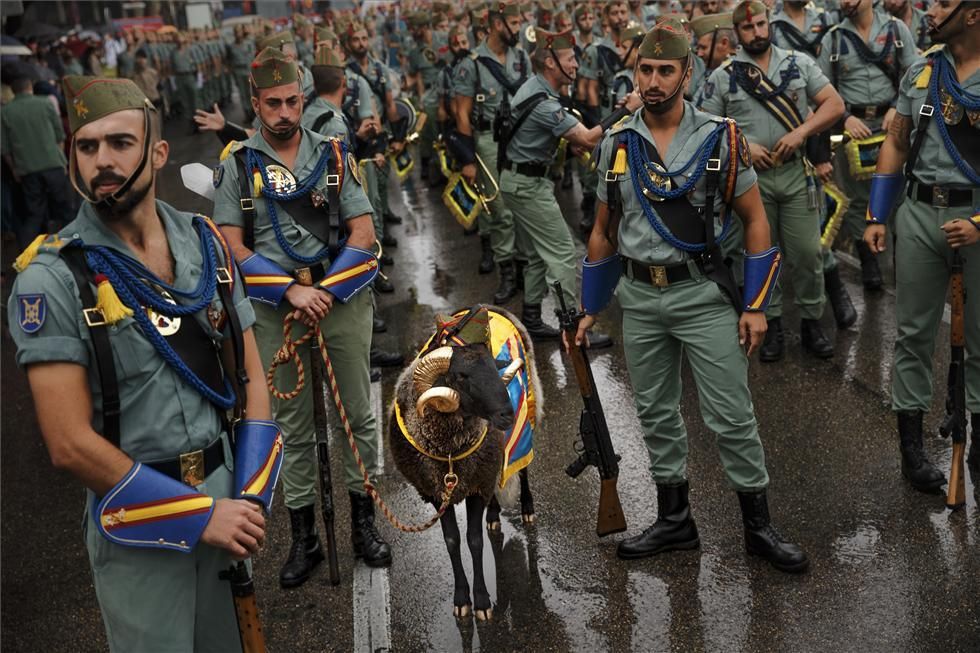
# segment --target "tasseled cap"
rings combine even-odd
[[[682,23],[678,21],[669,19],[659,21],[645,36],[639,48],[639,57],[655,59],[683,59],[688,57],[690,53],[690,41]]]
[[[366,29],[363,23],[357,20],[352,20],[346,24],[344,31],[344,42],[347,43],[353,35],[358,32]]]
[[[281,31],[258,38],[256,44],[256,50],[260,53],[267,49],[272,48],[281,50],[283,44],[295,44],[293,33],[289,31]]]
[[[324,27],[317,27],[315,30],[315,41],[318,46],[323,43],[327,43],[331,45],[335,44],[337,41],[337,36],[330,28]]]
[[[342,69],[346,66],[346,62],[343,56],[338,54],[335,48],[330,47],[325,44],[316,48],[313,69],[320,66],[340,68]]]
[[[570,49],[574,48],[575,44],[575,38],[570,30],[560,33],[553,33],[537,27],[534,27],[534,41],[536,47],[542,47],[555,50]]]
[[[485,306],[480,306],[456,334],[450,335],[466,314],[455,316],[437,315],[436,320],[438,331],[435,341],[439,345],[465,345],[469,344],[490,343],[489,312]]]
[[[430,15],[426,12],[420,11],[409,15],[406,19],[406,21],[411,28],[418,28],[424,27],[430,25]]]
[[[736,6],[732,13],[732,22],[736,25],[744,21],[749,20],[761,15],[767,15],[768,11],[767,6],[758,0],[745,0]]]
[[[553,13],[555,10],[555,3],[551,0],[538,0],[537,5],[538,10],[544,12]]]
[[[696,39],[706,35],[710,34],[720,29],[733,28],[732,13],[723,13],[721,14],[712,14],[700,16],[690,21],[690,26]]]
[[[491,2],[489,6],[490,12],[506,17],[511,16],[521,16],[521,5],[515,0],[496,0],[498,1]]]
[[[253,85],[258,89],[271,88],[297,82],[298,78],[298,72],[296,62],[276,48],[264,48],[253,61],[250,68],[250,77]]]
[[[632,25],[624,29],[620,34],[620,42],[623,43],[630,41],[641,41],[646,34],[646,30],[642,25],[636,24],[637,25]]]
[[[304,27],[310,24],[310,21],[303,15],[299,13],[295,13],[292,19],[293,25],[298,28]]]
[[[448,38],[450,45],[455,45],[458,38],[462,36],[468,37],[468,32],[463,26],[459,25],[454,25],[450,30],[448,34]]]
[[[584,16],[592,13],[592,9],[588,3],[579,3],[574,7],[573,15],[576,20]]]
[[[87,76],[70,75],[63,78],[62,83],[65,100],[68,111],[69,127],[72,134],[85,125],[112,113],[130,109],[143,109],[156,110],[152,104],[132,80],[115,78],[109,79]]]
[[[448,2],[438,1],[439,0],[432,2],[431,7],[433,13],[450,14],[452,9],[452,4]]]

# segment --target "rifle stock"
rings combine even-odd
[[[952,273],[950,283],[951,315],[951,329],[950,333],[951,355],[949,375],[949,389],[950,395],[947,402],[950,414],[943,426],[948,426],[948,433],[952,441],[952,457],[946,501],[947,508],[955,510],[964,506],[966,501],[964,460],[966,443],[966,417],[964,355],[965,345],[965,299],[963,281],[963,262],[958,248],[953,255]]]
[[[231,566],[228,570],[220,573],[219,578],[230,581],[233,599],[243,653],[266,653],[266,647],[256,601],[253,581],[244,562],[239,561]]]
[[[332,490],[332,478],[329,453],[326,416],[324,373],[319,349],[314,342],[311,352],[311,370],[314,410],[314,421],[317,444],[317,455],[321,496],[321,512],[324,525],[330,583],[335,586],[340,584],[340,580],[335,531],[335,511]]]

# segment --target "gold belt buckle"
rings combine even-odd
[[[313,286],[313,280],[311,271],[309,267],[305,267],[294,270],[294,273],[299,284],[305,286]]]
[[[204,454],[203,450],[199,450],[191,452],[179,454],[181,480],[186,484],[195,487],[204,482]]]
[[[932,206],[936,208],[948,208],[949,202],[949,197],[947,188],[939,186],[933,186],[932,191],[933,191]]]
[[[877,117],[877,110],[878,110],[877,106],[871,105],[867,105],[865,108],[865,120],[871,121]]]
[[[649,268],[653,285],[654,285],[660,288],[666,288],[669,284],[667,277],[666,266],[652,265]]]

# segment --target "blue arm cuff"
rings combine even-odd
[[[890,174],[873,174],[871,182],[869,200],[866,216],[866,224],[885,224],[894,206],[905,186],[905,180],[902,174],[896,173]]]
[[[621,256],[615,254],[595,262],[590,262],[587,257],[583,261],[582,301],[584,311],[588,314],[594,315],[602,311],[610,302],[623,271]]]
[[[267,420],[243,420],[236,425],[235,430],[236,441],[234,485],[236,499],[250,499],[260,502],[266,512],[270,510],[283,459],[283,439],[281,431],[276,422]]]
[[[782,261],[782,257],[779,248],[774,246],[763,252],[756,254],[745,253],[744,262],[744,287],[745,303],[744,310],[750,312],[758,312],[765,311],[769,304],[772,292],[777,282]]]
[[[188,553],[193,549],[207,525],[214,508],[214,498],[196,491],[192,488],[140,463],[135,463],[128,473],[102,498],[92,515],[96,526],[104,537],[113,543],[125,546],[167,549]]]
[[[259,254],[254,253],[241,263],[241,268],[244,275],[248,297],[253,300],[258,301],[278,307],[286,291],[296,281],[273,262]]]
[[[372,282],[378,274],[379,268],[378,260],[373,252],[346,245],[332,262],[323,279],[317,284],[320,288],[328,291],[340,301],[346,303],[361,290]]]

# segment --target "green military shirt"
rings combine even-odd
[[[25,175],[46,170],[65,167],[68,163],[60,145],[66,139],[60,117],[51,102],[45,97],[25,93],[16,95],[0,112],[0,124],[2,124],[2,139],[0,145],[3,154],[13,157],[16,172],[20,175]]]
[[[196,72],[196,66],[191,54],[192,50],[188,48],[183,50],[175,49],[171,54],[171,61],[172,69],[174,74],[190,74]]]
[[[818,60],[820,67],[833,84],[847,105],[882,105],[892,103],[896,95],[896,90],[891,80],[878,66],[862,60],[846,36],[840,35],[835,36],[835,31],[847,30],[859,35],[857,28],[849,19],[845,18],[833,27],[825,38]],[[885,45],[890,30],[894,30],[894,39],[901,41],[904,47],[893,49],[890,58],[898,52],[899,74],[903,73],[917,58],[913,36],[905,24],[879,10],[875,10],[868,45],[874,54],[879,54]],[[839,60],[837,64],[838,76],[835,80],[831,58],[834,49],[833,44],[835,38],[839,39]]]
[[[301,126],[312,130],[315,123],[324,115],[332,114],[316,132],[328,138],[337,138],[346,141],[350,147],[350,136],[347,125],[341,110],[322,96],[318,96],[312,103],[304,107],[301,122]]]
[[[299,61],[304,68],[308,68],[312,66],[315,60],[313,47],[304,39],[297,39],[295,45]]]
[[[613,79],[610,91],[614,106],[634,90],[633,71],[625,69],[617,72]]]
[[[349,113],[359,122],[376,115],[371,88],[366,79],[349,68],[345,68],[345,75],[347,79],[348,98],[353,97],[355,103]],[[348,100],[344,100],[346,105]]]
[[[923,74],[927,59],[921,59],[909,67],[900,84],[900,91],[896,107],[898,113],[911,118],[914,126],[909,143],[913,142],[920,127],[927,125],[926,134],[913,170],[913,175],[921,184],[932,185],[970,187],[971,183],[955,164],[943,141],[933,117],[920,116],[920,107],[925,103],[931,104],[926,86],[927,79]],[[975,135],[972,143],[953,143],[963,153],[967,147],[976,147],[980,133],[980,121],[971,120],[963,109],[960,120],[969,120]],[[972,75],[960,84],[965,92],[980,96],[980,70],[975,70]],[[942,46],[937,56],[945,57],[952,64],[953,60],[946,46]],[[980,194],[980,189],[974,188],[974,198],[975,204]],[[935,107],[935,112],[942,112],[941,107]]]
[[[915,38],[916,47],[922,50],[927,48],[932,41],[928,34],[928,25],[926,19],[926,12],[913,5],[910,29],[911,32]]]
[[[408,56],[408,72],[412,75],[421,74],[424,87],[428,90],[437,82],[440,70],[438,59],[438,55],[434,47],[416,41],[412,43],[412,47]]]
[[[207,399],[183,380],[155,349],[131,316],[108,327],[121,400],[120,445],[127,454],[139,461],[155,460],[202,448],[217,438],[223,430],[221,415]],[[92,395],[93,429],[102,432],[102,402],[100,382],[90,333],[83,316],[83,306],[71,271],[58,253],[58,246],[41,246],[38,256],[15,280],[8,309],[12,336],[17,346],[16,361],[21,366],[50,362],[66,362],[85,366]],[[191,221],[191,214],[179,211],[161,201],[157,201],[157,214],[163,223],[174,262],[175,288],[190,291],[197,287],[202,269],[200,238]],[[136,258],[128,246],[106,227],[88,202],[82,205],[77,217],[57,234],[62,244],[78,238],[87,245],[106,246],[121,255]],[[21,298],[43,297],[45,309],[41,327],[29,334],[20,325]],[[254,312],[243,292],[241,277],[236,274],[233,299],[243,330],[254,324]],[[223,334],[216,331],[203,310],[188,319],[195,319],[211,338],[231,337],[226,325]],[[221,309],[222,305],[216,291],[211,307]],[[216,241],[219,261],[224,262],[222,250]]]
[[[301,83],[302,93],[305,98],[311,97],[314,93],[314,84],[312,72],[307,67],[300,66],[299,69],[301,77]]]
[[[135,60],[131,51],[128,49],[118,54],[117,60],[118,72],[118,77],[125,78],[131,78],[134,72],[135,64]]]
[[[246,42],[240,43],[232,43],[228,45],[228,49],[230,60],[230,64],[236,73],[248,73],[250,65],[253,59],[253,48]]]
[[[472,53],[470,57],[462,59],[454,71],[453,88],[455,95],[474,98],[474,115],[477,120],[492,121],[506,91],[505,87],[497,81],[486,65],[477,61],[480,56],[499,62],[497,55],[490,50],[486,43],[481,43]],[[503,69],[507,79],[513,82],[519,82],[522,78],[531,74],[531,64],[526,53],[516,48],[507,47]],[[478,100],[482,95],[483,101]]]
[[[633,186],[631,174],[619,175],[618,182],[623,205],[623,213],[618,233],[620,254],[641,261],[657,265],[674,265],[688,259],[688,254],[663,240],[648,221]],[[684,114],[666,153],[658,149],[668,171],[673,172],[687,163],[716,128],[722,119],[697,110],[692,103],[684,101]],[[612,155],[619,132],[633,130],[647,141],[656,145],[642,118],[642,111],[637,111],[634,115],[610,131],[602,140],[597,170],[598,175],[597,196],[602,203],[608,202],[606,175],[612,164]],[[739,158],[734,197],[741,196],[757,182],[757,176],[747,155]],[[730,160],[727,135],[723,132],[719,156],[721,164],[718,194],[714,204],[716,212],[720,212]],[[694,207],[704,206],[706,178],[702,175],[687,196]],[[694,170],[693,166],[679,174],[670,175],[675,186],[682,186]],[[720,214],[716,213],[716,236],[720,236],[723,225]],[[649,204],[656,211],[656,202]]]
[[[531,112],[512,136],[507,147],[507,160],[516,163],[541,163],[550,164],[555,155],[560,137],[579,122],[574,116],[568,113],[560,103],[558,94],[540,75],[536,74],[523,84],[511,101],[512,119],[514,125],[520,117],[516,108],[528,98],[543,92],[545,97],[533,103],[533,108],[524,108]]]
[[[691,78],[688,85],[686,96],[690,98],[698,98],[703,90],[704,83],[711,72],[707,69],[704,60],[692,53],[691,57],[692,63],[692,71]]]
[[[788,49],[817,52],[823,42],[822,40],[830,26],[827,14],[808,6],[804,10],[804,26],[801,31],[797,25],[785,12],[781,10],[773,14],[770,23],[770,33],[772,45]]]
[[[737,85],[731,90],[732,61],[754,64],[752,58],[740,48],[734,57],[712,73],[703,90],[703,98],[699,108],[706,112],[734,119],[749,141],[770,149],[789,132],[762,104]],[[806,118],[813,97],[830,82],[813,60],[807,55],[771,45],[769,53],[768,77],[774,85],[779,86],[783,74],[788,72],[794,64],[800,75],[789,82],[783,95],[795,105],[801,117]]]
[[[240,187],[238,179],[238,167],[233,154],[220,163],[223,172],[217,173],[219,182],[215,191],[214,220],[217,224],[245,227],[240,204]],[[269,216],[267,199],[257,198],[255,202],[254,250],[287,271],[291,271],[303,265],[289,257],[279,245]],[[372,213],[372,208],[360,183],[355,163],[353,169],[347,160],[340,193],[340,217],[345,220]],[[281,204],[276,203],[276,211],[281,230],[292,249],[302,256],[314,256],[327,245],[292,218]],[[312,173],[324,148],[330,147],[326,138],[301,126],[302,138],[292,173],[297,183],[301,183]],[[266,142],[260,130],[241,143],[246,147],[253,148],[281,166],[274,149]],[[314,186],[327,198],[326,177],[336,173],[336,168],[330,168]]]
[[[611,40],[604,37],[595,39],[584,51],[581,65],[578,71],[577,75],[582,78],[599,82],[599,102],[602,118],[613,112],[609,93],[614,76],[622,67],[617,48]]]
[[[359,64],[352,59],[348,61],[347,68],[366,84],[373,106],[379,115],[383,113],[382,109],[385,105],[386,96],[388,89],[388,83],[387,68],[379,61],[369,56],[366,68],[362,69]]]

